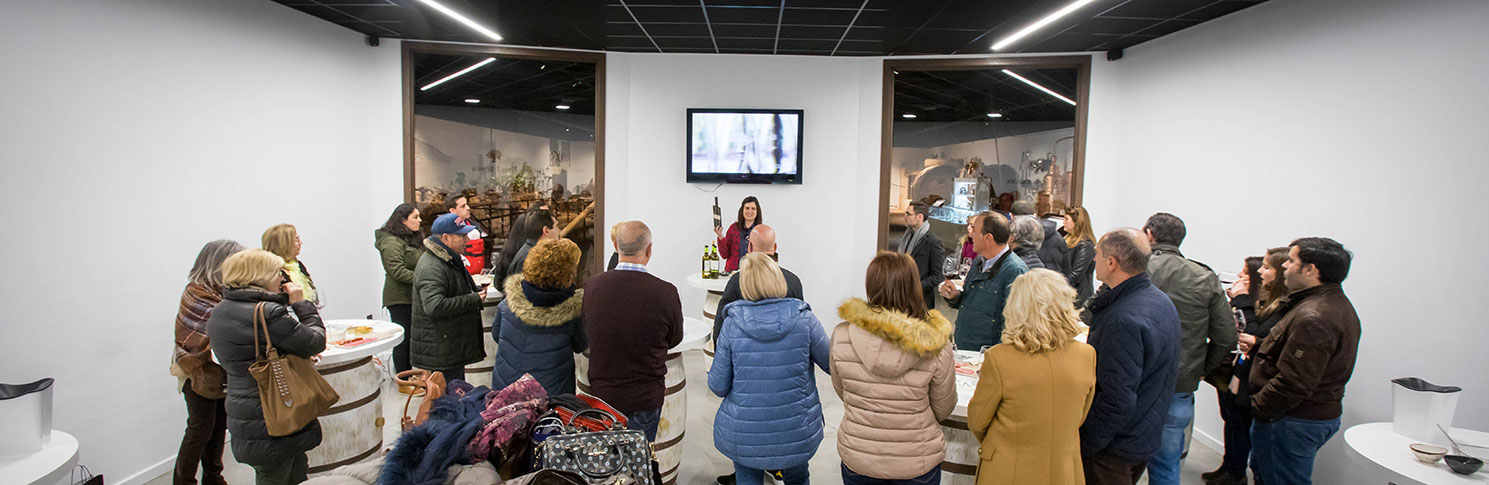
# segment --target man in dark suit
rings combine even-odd
[[[900,252],[909,254],[915,262],[919,273],[923,297],[928,309],[934,309],[936,288],[944,279],[944,264],[945,250],[941,240],[930,229],[928,218],[929,207],[921,202],[912,202],[904,217],[908,228],[899,245]]]

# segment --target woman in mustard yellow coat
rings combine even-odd
[[[1000,343],[986,352],[977,387],[968,406],[968,427],[981,444],[976,482],[980,485],[1012,483],[1025,484],[1085,484],[1080,451],[1079,429],[1089,409],[1094,392],[1096,357],[1093,347],[1072,339],[1080,333],[1078,315],[1073,306],[1075,292],[1059,273],[1038,268],[1018,277],[1012,285],[1004,312],[1006,326]]]

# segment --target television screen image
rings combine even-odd
[[[689,165],[688,182],[800,183],[803,110],[689,109]]]

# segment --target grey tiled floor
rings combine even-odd
[[[711,429],[720,400],[709,392],[706,385],[706,359],[702,353],[694,351],[684,355],[684,364],[687,370],[688,416],[686,431],[682,445],[685,451],[678,479],[680,485],[705,485],[714,483],[715,477],[732,471],[732,463],[714,449]],[[811,475],[816,483],[840,483],[839,457],[836,448],[837,426],[843,415],[842,403],[832,391],[830,379],[819,371],[817,382],[822,401],[826,424],[823,441],[810,466]],[[1199,474],[1216,468],[1221,460],[1219,455],[1196,442],[1184,464],[1183,484],[1202,485]],[[385,446],[391,446],[398,434],[396,422],[403,405],[402,395],[385,385],[383,401],[384,413],[389,425],[384,428]],[[230,484],[253,484],[253,473],[250,467],[233,462],[230,450],[223,459],[227,464],[225,476]],[[148,482],[148,485],[164,485],[172,482],[168,474]],[[1138,483],[1146,484],[1146,478]]]

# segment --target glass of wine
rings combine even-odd
[[[947,279],[955,279],[959,277],[958,272],[959,267],[958,258],[955,256],[949,256],[945,258],[943,266],[943,273]]]

